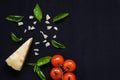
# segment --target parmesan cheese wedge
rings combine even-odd
[[[12,67],[14,70],[20,71],[22,68],[25,61],[27,55],[30,48],[30,46],[33,40],[33,38],[29,38],[26,42],[21,45],[17,50],[6,59],[6,64],[7,62],[8,66]]]

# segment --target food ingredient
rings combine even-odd
[[[6,17],[6,20],[14,22],[19,22],[25,17],[23,16],[14,15],[10,15]]]
[[[45,45],[45,47],[49,47],[50,46],[50,42],[46,42]]]
[[[60,80],[62,77],[62,71],[59,67],[55,67],[51,69],[50,74],[51,78],[55,80]]]
[[[34,19],[34,16],[30,15],[29,18],[30,19]]]
[[[58,31],[58,27],[54,27],[53,29],[57,31]]]
[[[44,65],[48,64],[51,60],[51,56],[44,56],[46,57],[42,57],[38,59],[36,63],[29,63],[27,64],[34,67],[34,71],[38,76],[40,79],[45,80],[46,80],[46,78],[44,74],[40,68]]]
[[[72,72],[68,72],[63,75],[63,80],[76,80],[76,78],[75,74],[71,73]]]
[[[17,42],[23,41],[22,40],[22,38],[18,38],[12,31],[11,36],[12,41]]]
[[[49,63],[51,59],[51,56],[47,56],[43,57],[39,59],[38,60],[36,64],[38,65],[36,66],[40,66],[39,67]]]
[[[56,36],[55,34],[53,37],[54,39],[58,37]]]
[[[61,55],[57,54],[53,56],[52,55],[51,62],[51,63],[54,67],[51,69],[50,74],[51,78],[55,80],[76,80],[76,77],[74,73],[72,72],[75,71],[76,67],[76,64],[74,60],[70,59],[68,59],[64,61],[64,57]]]
[[[34,68],[36,74],[37,74],[40,79],[45,80],[46,80],[46,77],[38,66],[35,66],[35,70]]]
[[[42,15],[43,17],[42,11],[38,3],[37,3],[34,9],[33,10],[34,15],[37,20],[40,21],[42,20]]]
[[[52,40],[51,39],[51,43],[53,47],[60,49],[66,48],[65,45],[62,44],[57,42],[58,41]]]
[[[46,24],[50,24],[50,22],[49,21],[45,21]]]
[[[69,13],[61,13],[57,15],[53,18],[53,22],[57,22],[67,17],[68,15],[69,17]]]
[[[44,33],[42,32],[44,31],[40,31],[41,35],[42,34],[44,39],[47,39],[48,37],[49,36]]]
[[[49,20],[51,17],[50,18],[49,14],[46,15],[46,20]]]
[[[63,65],[64,61],[64,59],[62,55],[57,54],[55,55],[51,58],[51,64],[56,67],[61,66]]]
[[[22,22],[18,22],[18,26],[21,26],[25,24]]]
[[[65,60],[65,61],[63,65],[63,69],[68,72],[73,72],[76,68],[76,64],[73,60],[69,59]]]
[[[32,45],[33,38],[29,38],[26,42],[21,45],[18,49],[5,60],[8,65],[9,66],[13,68],[14,70],[21,71],[22,68],[28,53],[28,52],[30,48],[31,43]]]

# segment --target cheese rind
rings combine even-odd
[[[18,49],[5,60],[8,65],[9,66],[13,68],[15,70],[20,71],[22,68],[24,63],[29,50],[32,42],[33,40],[33,38],[29,38],[26,42],[21,45]]]

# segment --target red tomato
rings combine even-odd
[[[56,54],[58,55],[54,55],[51,60],[51,64],[56,67],[60,65],[61,67],[63,65],[64,61],[64,60],[63,56]]]
[[[76,65],[75,61],[71,60],[72,59],[69,59],[65,60],[65,61],[63,65],[63,69],[68,72],[72,72],[76,69]]]
[[[76,80],[76,78],[75,74],[68,72],[63,75],[63,80]]]
[[[56,80],[60,80],[62,77],[62,71],[59,67],[55,67],[51,69],[53,70],[50,71],[50,75],[52,79]]]

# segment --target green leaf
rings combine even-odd
[[[58,41],[52,40],[51,39],[51,43],[53,47],[58,48],[62,48],[60,49],[66,48],[65,45],[62,44],[57,42]]]
[[[35,71],[38,76],[41,80],[46,80],[46,76],[44,74],[38,66],[36,66]]]
[[[37,65],[35,65],[34,68],[34,72],[36,72]]]
[[[31,66],[35,66],[37,64],[35,63],[28,63],[27,65]]]
[[[10,15],[6,17],[6,20],[14,22],[19,22],[25,17],[23,16],[14,15]]]
[[[44,57],[43,57],[37,60],[37,61],[36,65],[39,66],[39,67],[44,65],[50,62],[51,58],[51,56],[46,56]]]
[[[63,13],[59,14],[53,18],[53,22],[56,22],[61,20],[67,17],[68,15],[69,17],[69,13]]]
[[[43,17],[42,11],[38,3],[37,3],[34,9],[33,10],[34,15],[37,20],[40,21],[42,20],[42,15]]]
[[[22,38],[18,38],[12,31],[11,35],[11,39],[15,42],[19,42],[22,41]]]
[[[38,76],[41,80],[46,80],[46,77],[39,67],[40,67],[50,62],[51,58],[51,56],[47,56],[43,57],[40,57],[42,58],[38,59],[36,63],[29,63],[27,64],[34,67],[34,71]]]

